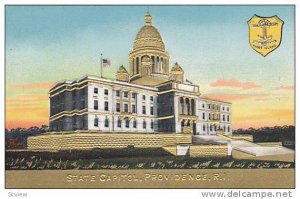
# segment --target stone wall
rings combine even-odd
[[[228,150],[228,149],[227,145],[191,145],[190,148],[190,156],[223,156],[227,156]]]
[[[165,134],[153,133],[92,133],[75,132],[73,133],[54,133],[28,137],[27,144],[27,148],[30,150],[58,150],[81,149],[104,148],[121,148],[129,146],[140,147],[140,148],[159,147],[172,146],[180,144],[186,145],[190,145],[192,141],[191,135],[183,134],[171,134],[163,133]]]

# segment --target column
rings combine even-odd
[[[186,114],[186,97],[183,97],[183,113],[181,114]]]
[[[120,90],[120,113],[124,112],[123,111],[123,91]]]

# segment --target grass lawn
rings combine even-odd
[[[89,169],[242,169],[265,168],[294,168],[295,164],[291,162],[268,161],[254,160],[240,160],[229,157],[200,157],[178,156],[174,156],[161,148],[138,148],[128,147],[130,148],[116,149],[105,149],[83,150],[62,151],[54,152],[17,151],[6,151],[5,164],[6,170],[35,170],[52,169],[56,170],[75,169],[80,169],[84,170]]]

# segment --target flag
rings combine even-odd
[[[104,67],[108,67],[112,64],[111,63],[109,59],[104,59],[102,60],[103,66]]]

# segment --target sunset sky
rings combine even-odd
[[[243,128],[294,124],[294,6],[150,6],[153,24],[158,29],[162,36],[167,50],[171,56],[170,67],[177,61],[185,71],[187,78],[200,86],[200,91],[205,96],[232,102],[232,117],[233,129]],[[114,78],[118,68],[121,64],[128,68],[128,56],[137,32],[143,25],[147,6],[6,6],[6,128],[27,127],[37,125],[48,124],[48,89],[57,82],[67,79],[73,80],[87,75],[100,75],[100,53],[111,60],[113,66],[104,69],[104,76]],[[250,47],[248,39],[248,27],[247,22],[254,14],[267,17],[276,15],[284,21],[282,41],[280,47],[266,57],[261,56]]]

